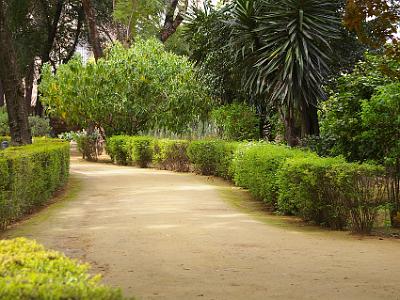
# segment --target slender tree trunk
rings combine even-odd
[[[4,106],[5,102],[4,95],[3,86],[2,88],[1,79],[0,81],[0,107]]]
[[[34,61],[28,68],[27,73],[25,77],[25,87],[24,85],[25,91],[25,100],[27,107],[28,114],[31,113],[32,105],[31,107],[32,96],[33,86],[35,69],[34,66]]]
[[[169,37],[176,32],[176,31],[179,26],[183,21],[183,12],[186,12],[188,5],[188,0],[184,1],[181,8],[178,8],[178,11],[176,15],[176,11],[179,3],[179,0],[169,0],[167,1],[166,2],[166,11],[165,9],[166,14],[164,24],[162,29],[160,33],[160,39],[163,43],[166,42]]]
[[[2,64],[0,68],[0,78],[5,93],[7,104],[7,108],[12,144],[17,145],[31,144],[31,135],[28,120],[27,106],[25,100],[21,77],[18,68],[18,62],[11,32],[9,31],[5,17],[6,16],[4,0],[0,0],[0,60]]]
[[[282,116],[284,121],[285,127],[285,139],[288,145],[288,146],[293,147],[297,146],[299,143],[299,139],[296,133],[296,124],[294,114],[291,108],[287,108],[287,112],[281,113]]]
[[[96,23],[96,18],[94,9],[91,1],[89,0],[82,0],[82,4],[84,11],[88,28],[89,32],[89,41],[92,47],[92,48],[94,55],[96,61],[101,57],[103,56],[103,52],[102,50],[99,36]]]

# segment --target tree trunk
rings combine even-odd
[[[302,123],[301,130],[302,128],[301,137],[303,138],[309,136],[319,136],[320,132],[318,118],[318,111],[316,106],[314,105],[307,105],[302,108],[301,114],[302,118]]]
[[[0,107],[4,106],[5,102],[4,96],[4,92],[2,87],[1,80],[0,81]]]
[[[99,36],[96,23],[96,18],[94,9],[90,0],[82,0],[82,4],[84,11],[88,28],[89,34],[89,41],[92,47],[93,53],[94,53],[94,57],[96,61],[101,57],[103,56],[103,52],[102,50]]]
[[[11,137],[13,145],[22,145],[31,143],[31,135],[28,120],[27,106],[25,101],[21,77],[18,70],[18,63],[11,32],[9,31],[5,17],[6,16],[4,0],[0,0],[0,44],[2,45],[0,48],[0,60],[2,63],[0,70],[0,79],[4,90],[7,103],[7,108]]]
[[[34,61],[28,68],[27,73],[25,77],[25,84],[24,89],[25,87],[25,99],[28,115],[31,111],[32,107],[31,100],[32,102],[32,96],[34,77],[35,70],[34,67]]]
[[[288,145],[288,146],[293,147],[297,146],[299,143],[299,139],[296,133],[296,124],[294,116],[294,114],[291,108],[290,107],[286,113],[281,113],[282,116],[284,121],[285,127],[285,139]]]
[[[174,18],[177,7],[179,3],[179,0],[170,0],[166,1],[166,14],[164,24],[162,29],[160,33],[160,39],[164,44],[170,36],[175,33],[180,24],[182,23],[184,18],[183,17],[182,12],[186,12],[188,5],[188,0],[184,0],[182,7],[178,9],[178,11],[176,17]]]

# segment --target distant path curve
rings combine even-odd
[[[380,240],[376,238],[357,239],[346,234],[326,231],[308,232],[265,224],[231,206],[224,198],[231,193],[233,198],[245,193],[206,177],[162,171],[118,166],[102,163],[88,163],[73,157],[71,166],[72,178],[79,178],[82,186],[75,198],[50,208],[5,233],[6,237],[25,236],[36,239],[47,246],[64,252],[68,255],[92,263],[95,272],[103,273],[105,282],[122,288],[126,295],[134,295],[141,299],[355,299],[400,299],[400,242],[393,240]]]

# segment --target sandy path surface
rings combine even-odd
[[[400,242],[395,240],[381,240],[374,238],[358,239],[347,234],[316,230],[311,232],[292,227],[286,228],[264,223],[232,206],[224,198],[245,196],[245,192],[235,189],[209,178],[194,175],[85,162],[73,159],[71,171],[74,181],[79,180],[81,185],[79,191],[73,198],[49,208],[5,233],[3,237],[25,236],[36,239],[48,247],[63,251],[70,256],[92,263],[94,271],[103,273],[105,282],[122,288],[126,295],[134,295],[140,299],[400,299]]]

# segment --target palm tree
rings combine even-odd
[[[232,6],[231,13],[231,21],[226,23],[231,29],[230,44],[243,68],[246,88],[254,93],[262,95],[267,102],[279,106],[285,123],[286,131],[286,138],[289,145],[295,145],[299,137],[310,135],[319,135],[319,131],[317,111],[318,102],[325,97],[323,86],[324,77],[327,73],[330,47],[328,40],[338,34],[339,22],[336,16],[336,6],[334,0],[235,0]],[[300,131],[296,133],[296,122],[301,124]]]

